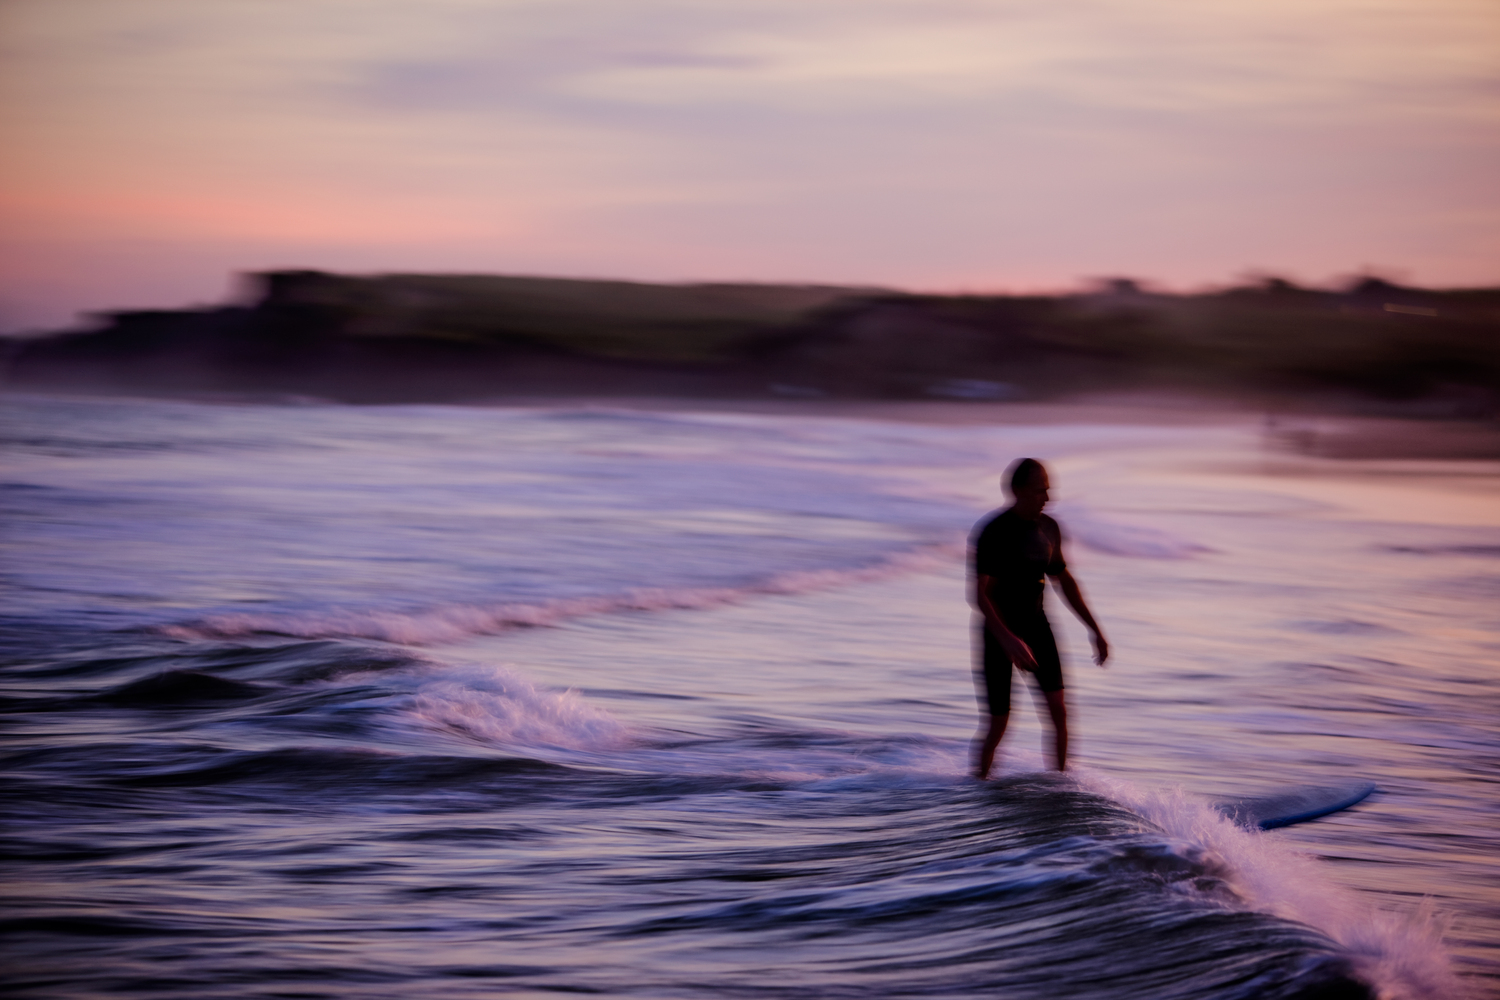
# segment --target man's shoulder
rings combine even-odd
[[[976,542],[987,534],[993,534],[995,530],[1003,529],[1014,518],[1006,516],[1011,514],[1011,507],[993,509],[977,522],[971,532],[971,540]]]

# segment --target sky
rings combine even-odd
[[[1500,285],[1500,4],[1493,0],[374,0],[0,0],[0,333],[55,329],[90,311],[214,303],[239,295],[237,273],[289,267],[361,272],[476,272],[677,281],[722,280],[837,283],[973,292],[1060,290],[1114,275],[1186,291],[1268,273],[1320,285],[1368,272],[1428,286]]]

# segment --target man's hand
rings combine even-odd
[[[1070,607],[1089,630],[1094,651],[1094,661],[1099,667],[1104,667],[1109,655],[1108,645],[1085,602],[1080,588],[1072,574],[1065,569],[1053,578]]]
[[[1025,671],[1035,673],[1037,662],[1029,646],[1009,629],[995,607],[989,595],[992,588],[992,578],[986,575],[978,575],[974,595],[974,606],[983,615],[985,626],[1009,656],[1014,666]]]
[[[1034,673],[1038,667],[1034,655],[1027,644],[1010,632],[1009,638],[1001,638],[1002,644],[1015,666],[1022,670]]]

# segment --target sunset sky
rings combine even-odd
[[[1426,285],[1500,284],[1500,6],[1493,0],[498,0],[0,0],[0,332],[58,327],[81,310],[194,304],[226,298],[235,272],[292,266],[359,271],[464,271],[652,279],[840,282],[973,291],[1063,289],[1102,275],[1131,275],[1183,290],[1261,271],[1324,284],[1365,269]]]

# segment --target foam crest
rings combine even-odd
[[[928,545],[865,567],[786,572],[740,587],[637,588],[614,595],[481,605],[459,605],[419,611],[341,609],[304,613],[216,615],[198,622],[163,626],[156,631],[180,639],[222,639],[267,634],[313,639],[330,638],[368,639],[408,645],[434,645],[521,627],[551,626],[573,618],[624,612],[707,609],[736,603],[762,596],[798,594],[875,581],[912,572],[932,570],[962,557],[961,546]]]
[[[1250,908],[1314,927],[1339,944],[1353,962],[1356,973],[1374,987],[1380,1000],[1436,1000],[1466,996],[1466,990],[1454,972],[1442,941],[1445,926],[1425,904],[1412,914],[1372,908],[1369,898],[1330,882],[1316,859],[1300,853],[1280,838],[1233,824],[1206,801],[1187,794],[1180,788],[1148,789],[1083,767],[1073,771],[1080,786],[1123,804],[1150,821],[1228,885]]]
[[[474,666],[449,668],[420,684],[403,715],[421,728],[454,734],[487,746],[586,750],[615,748],[626,744],[630,729],[603,709],[588,704],[575,689],[561,692],[543,689],[504,667]]]

